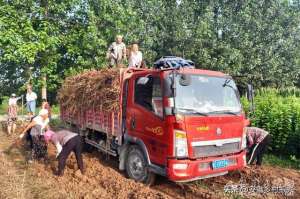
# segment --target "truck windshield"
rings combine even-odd
[[[218,114],[238,114],[241,110],[241,106],[238,93],[236,86],[234,82],[231,78],[217,77],[212,77],[200,75],[187,75],[183,78],[183,74],[177,74],[175,80],[176,85],[175,106],[176,110],[184,114],[197,114],[201,115]]]

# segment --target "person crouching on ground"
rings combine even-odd
[[[249,165],[253,164],[256,159],[256,164],[257,166],[261,166],[262,165],[263,157],[267,149],[267,148],[271,141],[271,137],[268,132],[262,129],[255,127],[246,127],[247,145],[248,150],[247,157],[247,162]]]
[[[26,135],[29,141],[30,141],[31,151],[31,156],[29,162],[30,163],[31,163],[33,159],[37,159],[44,158],[45,161],[48,161],[47,154],[47,146],[43,135],[45,131],[49,129],[48,122],[49,124],[48,111],[45,109],[41,109],[39,113],[39,115],[32,119],[32,120],[23,131],[22,134],[20,134],[19,138],[21,139]]]
[[[83,164],[82,155],[82,148],[81,137],[77,134],[68,130],[63,130],[57,131],[55,134],[53,131],[47,130],[44,135],[46,143],[47,142],[51,141],[56,147],[57,151],[58,164],[58,168],[57,172],[55,172],[56,175],[61,176],[63,175],[64,170],[67,158],[72,151],[75,153],[76,158],[78,167],[83,175],[85,173]]]

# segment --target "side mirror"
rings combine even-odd
[[[253,85],[249,84],[247,84],[247,98],[250,103],[250,111],[253,112],[254,110],[254,92]]]

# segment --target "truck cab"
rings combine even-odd
[[[121,108],[121,115],[122,130],[118,138],[120,147],[118,151],[120,159],[120,170],[126,170],[129,176],[135,180],[145,182],[152,179],[153,174],[163,175],[173,181],[184,182],[223,175],[232,170],[242,169],[246,164],[245,150],[246,144],[246,136],[243,128],[249,124],[243,112],[238,91],[233,79],[228,75],[220,72],[196,69],[187,67],[158,69],[131,69],[124,72],[122,83]]]

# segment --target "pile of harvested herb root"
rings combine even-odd
[[[91,70],[75,75],[76,76],[67,77],[64,82],[58,93],[57,99],[60,104],[63,108],[68,110],[72,114],[76,114],[82,111],[85,111],[89,109],[108,111],[118,111],[119,107],[120,80],[120,70],[116,68],[111,69]]]

